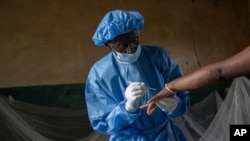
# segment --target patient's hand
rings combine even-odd
[[[147,114],[149,115],[151,114],[158,108],[156,104],[158,100],[159,102],[159,100],[164,98],[167,97],[173,97],[174,95],[174,94],[169,92],[167,89],[163,88],[162,90],[149,100],[148,101],[146,104],[140,106],[140,110],[141,109],[147,108]]]

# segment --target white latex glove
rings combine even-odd
[[[134,112],[138,108],[140,100],[145,94],[146,93],[146,89],[147,89],[144,83],[142,82],[131,82],[128,87],[127,87],[125,92],[125,96],[127,100],[125,104],[125,109],[130,112]]]
[[[156,103],[157,106],[163,110],[161,111],[168,112],[173,111],[177,108],[178,104],[178,102],[175,98],[171,98],[165,97],[167,98],[164,98],[160,100],[157,102]]]

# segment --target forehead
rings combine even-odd
[[[138,38],[138,31],[136,30],[132,30],[132,31],[122,34],[118,36],[112,40],[110,41],[113,42],[118,42],[129,41],[133,39]]]

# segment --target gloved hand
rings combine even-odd
[[[177,108],[178,104],[178,101],[174,98],[164,97],[166,98],[161,99],[157,102],[156,103],[157,106],[163,110],[161,111],[168,112],[173,111]]]
[[[125,104],[125,109],[130,112],[134,112],[138,108],[140,100],[145,94],[146,93],[146,89],[147,89],[145,84],[142,82],[131,82],[128,87],[127,87],[125,92],[125,96],[127,100]]]

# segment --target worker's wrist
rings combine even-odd
[[[138,104],[136,104],[132,102],[127,101],[125,104],[125,109],[129,112],[133,112],[131,113],[135,112],[138,107]]]
[[[175,94],[177,92],[173,90],[168,87],[168,84],[165,84],[165,86],[166,90],[172,94]]]

